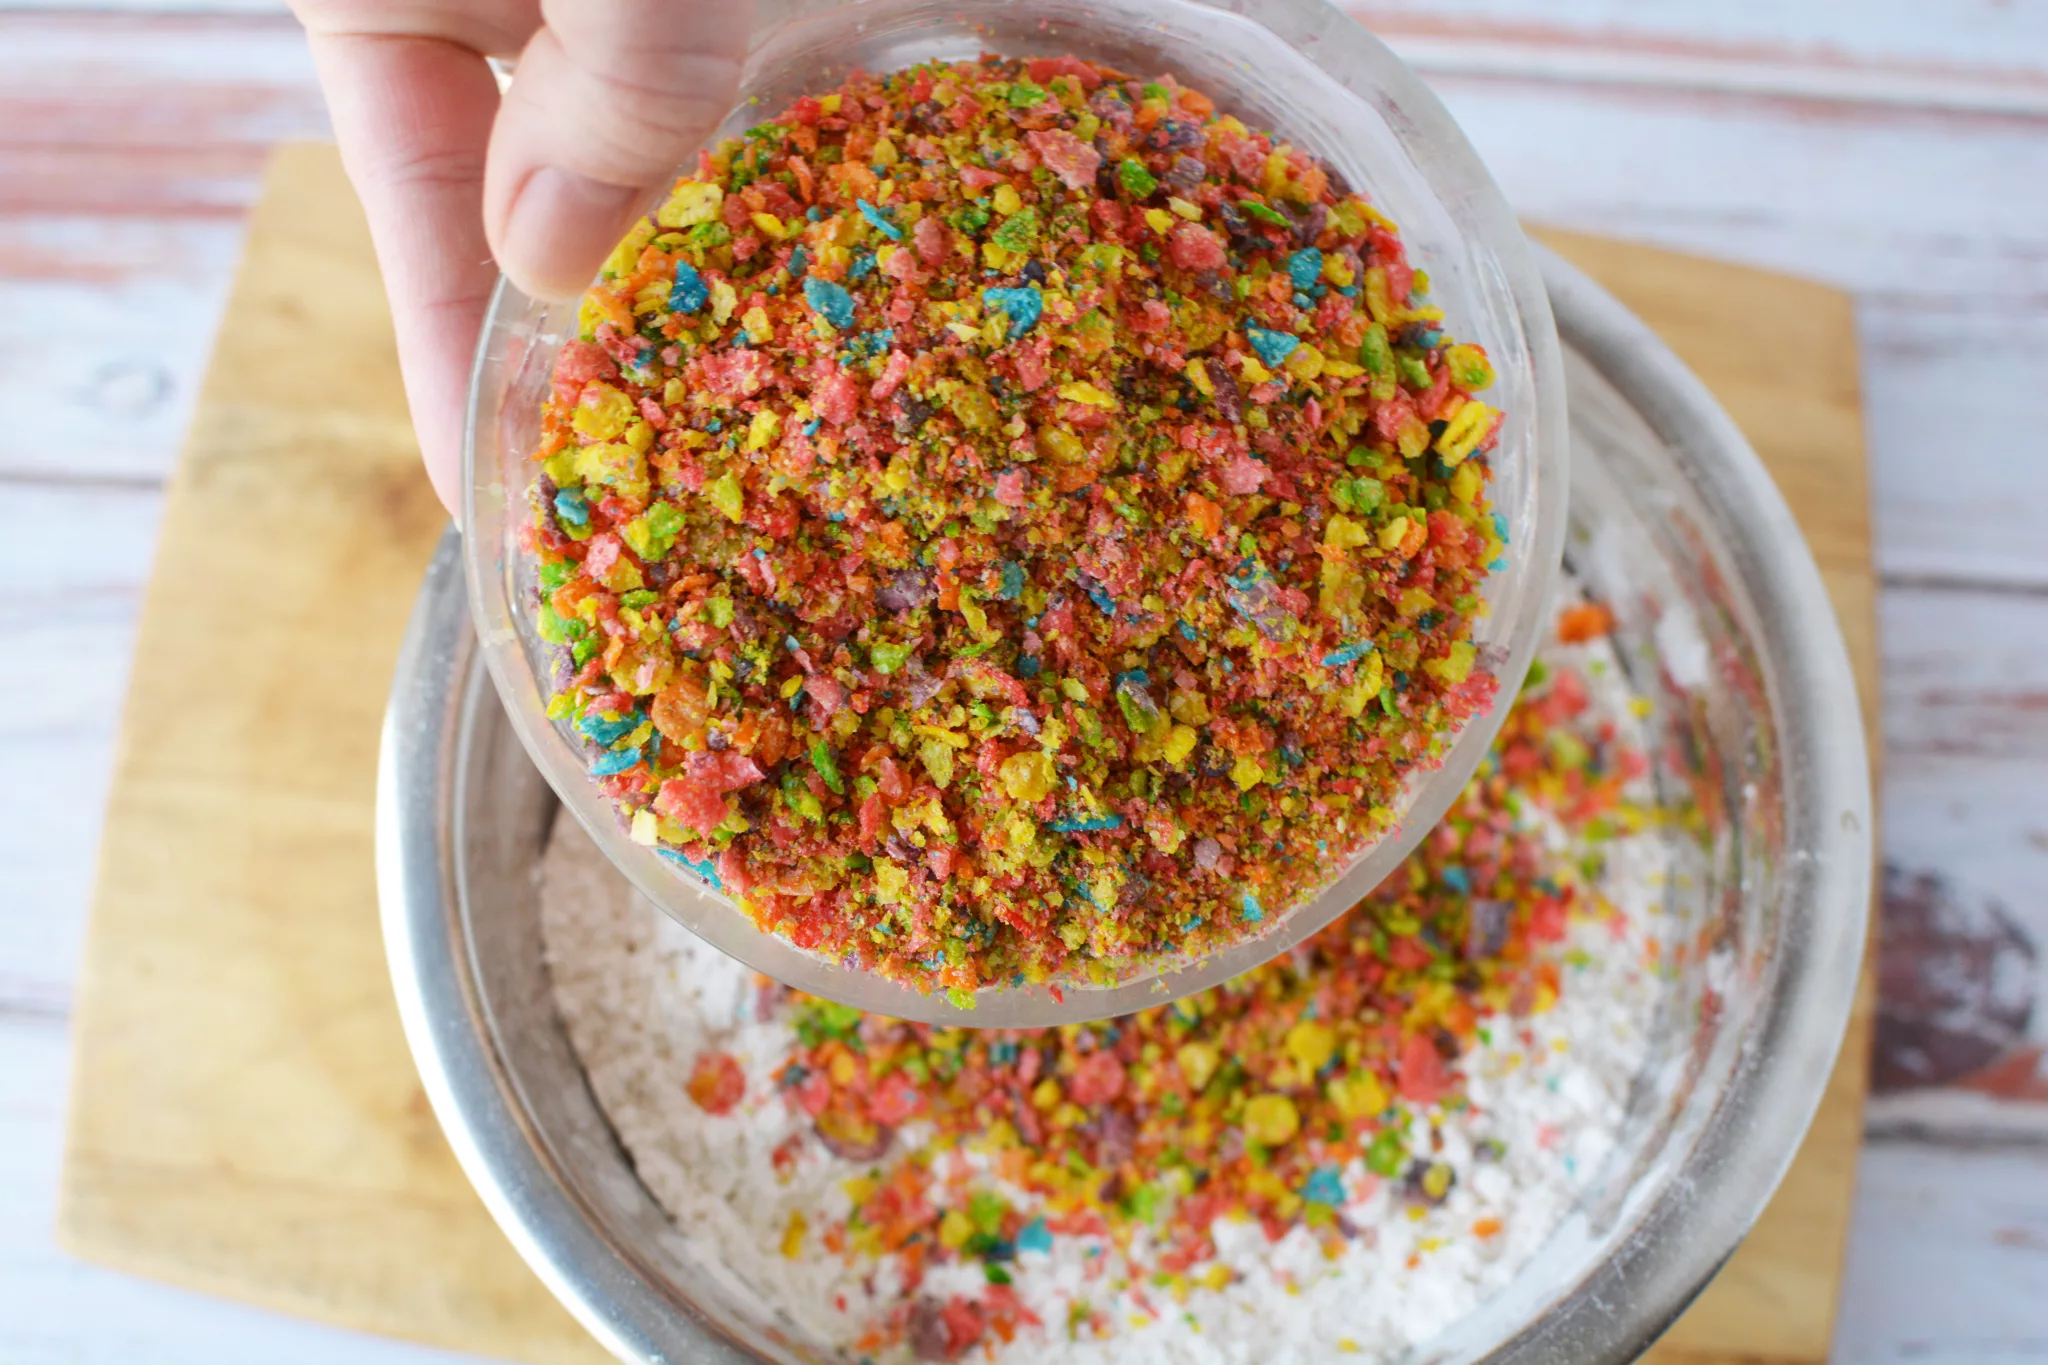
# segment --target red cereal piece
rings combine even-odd
[[[685,1088],[691,1100],[707,1113],[720,1116],[731,1112],[744,1097],[745,1077],[737,1061],[728,1054],[717,1051],[708,1051],[699,1055]]]

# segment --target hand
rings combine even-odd
[[[474,349],[498,268],[535,297],[568,298],[581,294],[636,215],[644,211],[732,106],[752,21],[752,0],[292,0],[306,28],[345,164],[365,207],[391,306],[409,403],[428,472],[444,505],[458,509],[463,416]],[[486,57],[517,55],[519,74],[502,100]]]

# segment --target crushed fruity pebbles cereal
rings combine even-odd
[[[946,1029],[903,1023],[791,993],[724,959],[637,899],[571,821],[560,821],[543,870],[542,918],[556,999],[594,1089],[646,1184],[705,1254],[728,1268],[793,1335],[855,1361],[987,1359],[1061,1365],[1403,1358],[1528,1266],[1612,1151],[1662,997],[1667,818],[1655,808],[1640,712],[1605,639],[1582,634],[1552,647],[1480,774],[1417,852],[1372,897],[1290,954],[1206,993],[1112,1021],[1036,1031]]]
[[[1386,828],[1403,781],[1492,699],[1497,682],[1471,640],[1483,580],[1505,550],[1487,495],[1501,415],[1475,395],[1494,380],[1485,352],[1450,339],[1392,223],[1310,157],[1243,124],[1169,77],[1143,81],[1076,59],[984,59],[853,78],[708,154],[612,257],[554,371],[528,543],[540,566],[539,632],[562,653],[551,714],[587,742],[592,772],[643,842],[715,881],[763,926],[802,947],[965,1002],[983,984],[1118,977],[1139,958],[1203,953],[1239,940],[1324,887]]]

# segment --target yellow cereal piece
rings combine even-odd
[[[1032,751],[1013,755],[1003,761],[998,770],[1004,789],[1014,801],[1035,802],[1050,794],[1056,779],[1055,767],[1050,757],[1042,752]]]
[[[1435,606],[1435,599],[1427,590],[1411,587],[1403,590],[1397,602],[1398,609],[1403,616],[1418,616]]]
[[[1366,269],[1364,291],[1367,308],[1374,320],[1384,325],[1398,320],[1398,310],[1393,306],[1385,269],[1381,266],[1373,266]]]
[[[1249,790],[1264,781],[1265,775],[1262,766],[1257,759],[1247,755],[1241,755],[1234,762],[1230,775],[1232,780],[1241,791]]]
[[[586,386],[573,414],[572,425],[579,434],[596,441],[606,441],[620,436],[638,413],[630,397],[620,390],[602,382],[592,382]]]
[[[795,1259],[800,1256],[807,1229],[807,1220],[801,1210],[794,1210],[790,1215],[782,1240],[780,1249],[783,1256],[788,1259]]]
[[[1272,380],[1274,376],[1255,356],[1245,355],[1241,373],[1243,379],[1248,383],[1259,384]]]
[[[653,237],[655,230],[653,225],[643,218],[638,221],[614,250],[602,269],[602,273],[610,278],[632,273],[637,269],[641,253]]]
[[[781,418],[775,410],[763,407],[756,413],[749,426],[744,448],[750,451],[759,451],[772,444],[779,433]]]
[[[960,1248],[973,1236],[974,1226],[971,1219],[958,1208],[948,1210],[942,1218],[939,1229],[939,1240],[942,1246],[952,1249]]]
[[[606,485],[626,498],[644,501],[649,491],[649,480],[644,454],[623,440],[582,446],[576,453],[576,471],[585,483]]]
[[[1169,197],[1168,208],[1175,215],[1192,222],[1199,222],[1202,218],[1202,210],[1198,205],[1178,197]]]
[[[1219,1050],[1212,1044],[1197,1041],[1184,1044],[1176,1050],[1175,1059],[1191,1090],[1198,1092],[1206,1086],[1220,1065],[1221,1057]]]
[[[1445,656],[1428,660],[1423,663],[1423,671],[1449,686],[1461,685],[1469,676],[1476,660],[1476,648],[1469,642],[1459,642],[1454,644]]]
[[[630,837],[634,843],[644,846],[654,846],[658,841],[658,824],[656,815],[651,809],[643,808],[634,813],[630,831]]]
[[[1155,233],[1161,236],[1166,236],[1171,232],[1175,224],[1173,215],[1164,209],[1152,208],[1145,211],[1145,220]]]
[[[1460,462],[1450,482],[1450,488],[1453,496],[1461,505],[1474,505],[1483,488],[1483,480],[1476,467],[1468,463]]]
[[[707,482],[701,491],[731,523],[738,523],[744,519],[745,497],[744,490],[735,474],[729,470],[716,479]]]
[[[1283,368],[1292,375],[1305,381],[1317,379],[1323,374],[1326,366],[1326,358],[1315,346],[1304,343],[1295,348],[1283,363]]]
[[[1323,542],[1326,547],[1339,550],[1359,547],[1372,543],[1372,533],[1366,526],[1342,514],[1333,514],[1325,524]]]
[[[689,181],[680,184],[657,212],[656,220],[664,228],[682,228],[716,221],[721,217],[725,191],[718,184]]]
[[[1457,466],[1474,451],[1490,430],[1498,411],[1486,403],[1475,400],[1465,403],[1450,420],[1436,442],[1437,451],[1447,465]]]
[[[1213,382],[1207,372],[1205,364],[1199,359],[1193,359],[1187,363],[1184,373],[1195,388],[1206,396],[1213,396],[1215,391]]]
[[[1291,1027],[1285,1038],[1285,1049],[1301,1066],[1305,1072],[1312,1074],[1320,1070],[1333,1056],[1336,1045],[1336,1035],[1328,1026],[1318,1021],[1305,1020]]]
[[[890,904],[900,902],[909,885],[909,871],[895,862],[878,860],[874,867],[874,875],[877,899]]]
[[[713,321],[719,326],[723,326],[730,320],[738,305],[737,292],[729,282],[724,280],[713,281],[710,289]]]
[[[1406,517],[1393,517],[1381,526],[1377,539],[1379,548],[1388,551],[1398,550],[1406,537],[1409,523]]]
[[[1162,755],[1168,763],[1177,768],[1184,767],[1198,742],[1198,732],[1187,724],[1175,724],[1167,734]]]
[[[1417,459],[1429,448],[1430,434],[1428,426],[1417,416],[1411,414],[1404,419],[1397,436],[1397,446],[1404,459]]]
[[[750,220],[755,228],[765,236],[776,241],[783,240],[788,234],[788,230],[779,218],[764,211],[755,211],[750,216]]]
[[[1247,1137],[1265,1146],[1278,1146],[1288,1141],[1298,1132],[1300,1124],[1299,1114],[1291,1099],[1284,1095],[1264,1094],[1255,1097],[1246,1103],[1243,1116],[1243,1126]]]
[[[967,737],[942,727],[923,725],[914,726],[915,731],[951,747],[956,750],[964,750],[971,743]]]
[[[993,205],[996,211],[1006,217],[1014,215],[1023,208],[1023,202],[1020,194],[1014,186],[1006,181],[995,188],[993,199]]]
[[[1058,392],[1061,399],[1113,411],[1117,406],[1116,398],[1093,384],[1085,381],[1075,381],[1061,385]]]
[[[971,430],[986,431],[996,427],[999,415],[990,396],[984,390],[962,386],[955,392],[949,406],[954,415]]]
[[[1384,1113],[1389,1104],[1387,1093],[1375,1074],[1369,1071],[1362,1071],[1334,1080],[1327,1088],[1328,1097],[1341,1116],[1347,1119],[1354,1119],[1373,1116]]]

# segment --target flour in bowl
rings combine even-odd
[[[776,1311],[786,1334],[851,1361],[1280,1362],[1395,1358],[1471,1312],[1533,1259],[1611,1152],[1660,1000],[1658,941],[1666,860],[1643,755],[1642,722],[1593,605],[1573,607],[1480,776],[1406,864],[1361,906],[1286,956],[1203,995],[1118,1020],[1039,1031],[957,1030],[905,1024],[794,994],[719,954],[639,898],[571,819],[559,819],[542,868],[543,921],[557,1004],[592,1088],[649,1191],[710,1257]]]

